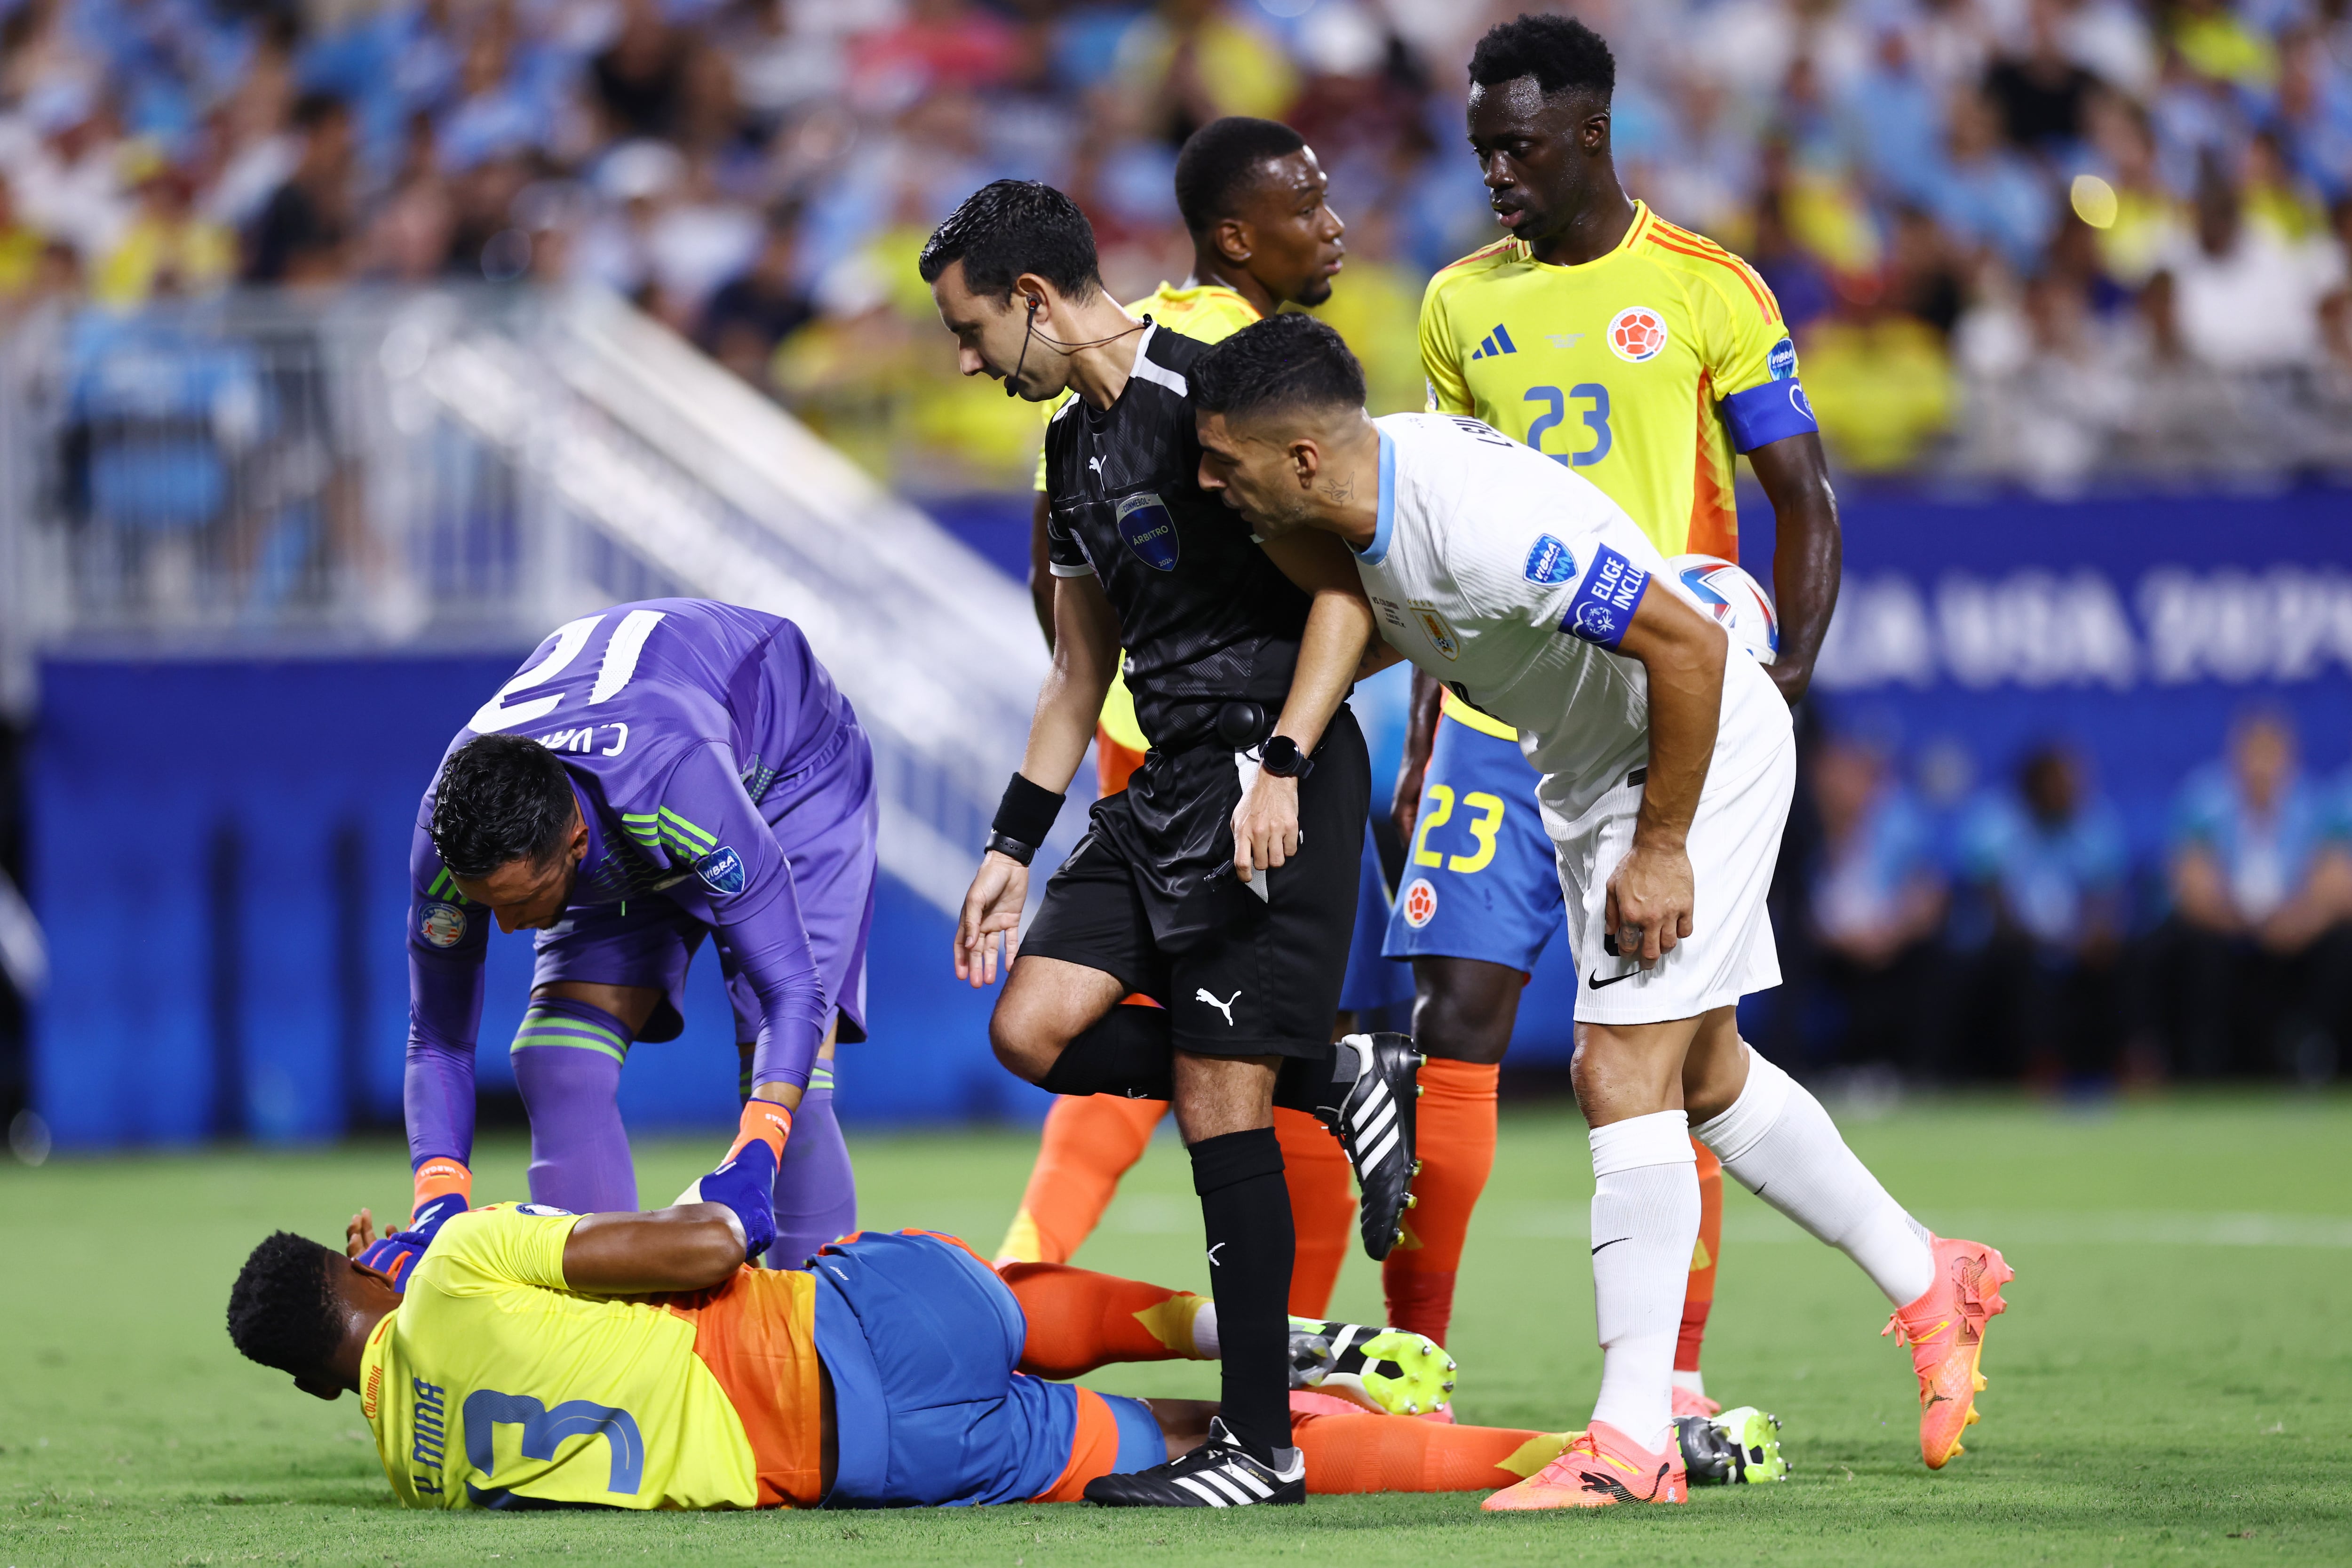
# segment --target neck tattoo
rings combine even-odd
[[[1353,499],[1353,477],[1352,472],[1344,479],[1326,481],[1318,487],[1333,504],[1348,505]]]

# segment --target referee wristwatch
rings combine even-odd
[[[1276,777],[1302,779],[1311,772],[1314,765],[1311,758],[1301,750],[1295,739],[1276,733],[1265,742],[1261,750],[1261,765],[1264,772]]]

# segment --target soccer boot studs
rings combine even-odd
[[[1436,1342],[1419,1333],[1292,1316],[1289,1320],[1289,1388],[1337,1396],[1372,1413],[1413,1415],[1445,1409],[1455,1384],[1456,1363]]]
[[[1691,1485],[1723,1484],[1759,1484],[1785,1479],[1791,1469],[1782,1453],[1779,1436],[1780,1417],[1744,1405],[1709,1416],[1675,1416],[1673,1422]]]

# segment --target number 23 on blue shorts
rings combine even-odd
[[[1563,928],[1562,902],[1553,847],[1543,828],[1536,796],[1537,774],[1514,741],[1483,732],[1448,715],[1439,720],[1423,786],[1420,812],[1381,951],[1389,959],[1435,956],[1477,959],[1530,972],[1549,941]]]

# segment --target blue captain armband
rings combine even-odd
[[[1720,407],[1732,434],[1735,449],[1744,453],[1796,435],[1817,432],[1819,425],[1800,382],[1793,377],[1775,379],[1723,398]]]

